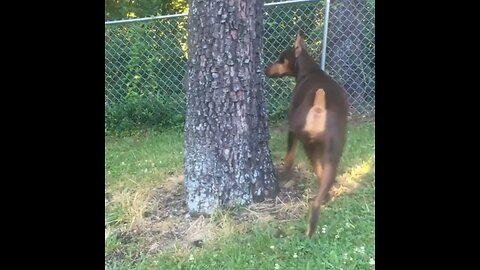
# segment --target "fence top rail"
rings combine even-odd
[[[116,24],[127,23],[152,20],[165,19],[188,16],[188,14],[186,13],[183,13],[179,14],[166,15],[147,17],[141,18],[127,19],[108,21],[105,22],[105,25]],[[264,6],[275,6],[280,5],[293,4],[311,2],[318,2],[321,0],[290,0],[286,1],[278,2],[265,3]]]

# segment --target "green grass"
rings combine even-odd
[[[304,234],[307,221],[307,213],[301,218],[284,222],[276,220],[269,222],[254,221],[246,227],[237,228],[233,223],[229,223],[231,233],[222,235],[214,241],[206,241],[204,247],[190,250],[178,249],[165,250],[156,254],[138,255],[142,249],[133,243],[121,243],[118,232],[125,229],[140,219],[141,213],[147,207],[148,191],[169,177],[182,174],[183,152],[183,136],[182,131],[153,132],[126,138],[106,138],[106,190],[113,198],[106,206],[106,227],[110,233],[105,240],[105,254],[127,246],[127,259],[115,261],[105,265],[105,269],[350,269],[374,269],[375,245],[375,124],[350,125],[347,144],[338,173],[346,179],[339,189],[342,193],[322,209],[320,224],[313,239],[307,239]],[[285,153],[286,131],[278,125],[270,129],[271,138],[270,145],[274,161],[277,165]],[[312,171],[300,145],[298,145],[295,166]],[[278,237],[277,230],[282,230],[283,237]],[[313,176],[310,185],[315,185]]]
[[[181,173],[183,164],[183,151],[184,143],[182,130],[168,130],[161,132],[149,132],[134,136],[125,138],[111,137],[106,137],[105,156],[105,164],[106,186],[141,184],[148,182],[157,182],[166,176]]]

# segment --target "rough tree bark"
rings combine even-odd
[[[341,81],[350,97],[350,104],[355,105],[359,100],[363,100],[365,95],[366,87],[365,79],[362,65],[364,64],[363,58],[364,54],[365,38],[363,31],[365,26],[363,20],[365,17],[367,0],[338,0],[335,4],[337,5],[330,18],[329,27],[327,59],[332,75]]]
[[[238,204],[245,205],[276,195],[278,190],[277,176],[272,161],[268,144],[269,135],[267,127],[267,115],[265,106],[263,65],[261,55],[263,43],[263,0],[190,0],[188,24],[188,72],[187,111],[185,133],[185,182],[188,208],[191,214],[210,214],[218,208],[229,208]]]

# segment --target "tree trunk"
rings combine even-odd
[[[263,65],[261,54],[263,43],[263,0],[190,0],[188,24],[188,45],[189,49],[188,72],[187,111],[185,133],[185,180],[188,208],[191,214],[210,214],[219,207],[228,208],[237,205],[245,205],[271,197],[277,196],[278,184],[268,145],[269,134],[267,124],[267,115],[265,107]]]
[[[329,66],[330,74],[340,81],[344,86],[350,97],[350,103],[352,106],[361,105],[357,102],[364,100],[365,90],[366,92],[365,72],[363,72],[365,39],[364,32],[364,22],[362,21],[365,17],[366,6],[367,4],[366,0],[339,0],[334,10],[333,10],[329,24],[329,28],[327,58],[326,62]]]

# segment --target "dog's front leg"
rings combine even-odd
[[[292,131],[289,131],[288,136],[287,148],[287,152],[284,159],[284,170],[287,172],[291,170],[295,157],[295,155],[297,139],[295,135]]]

